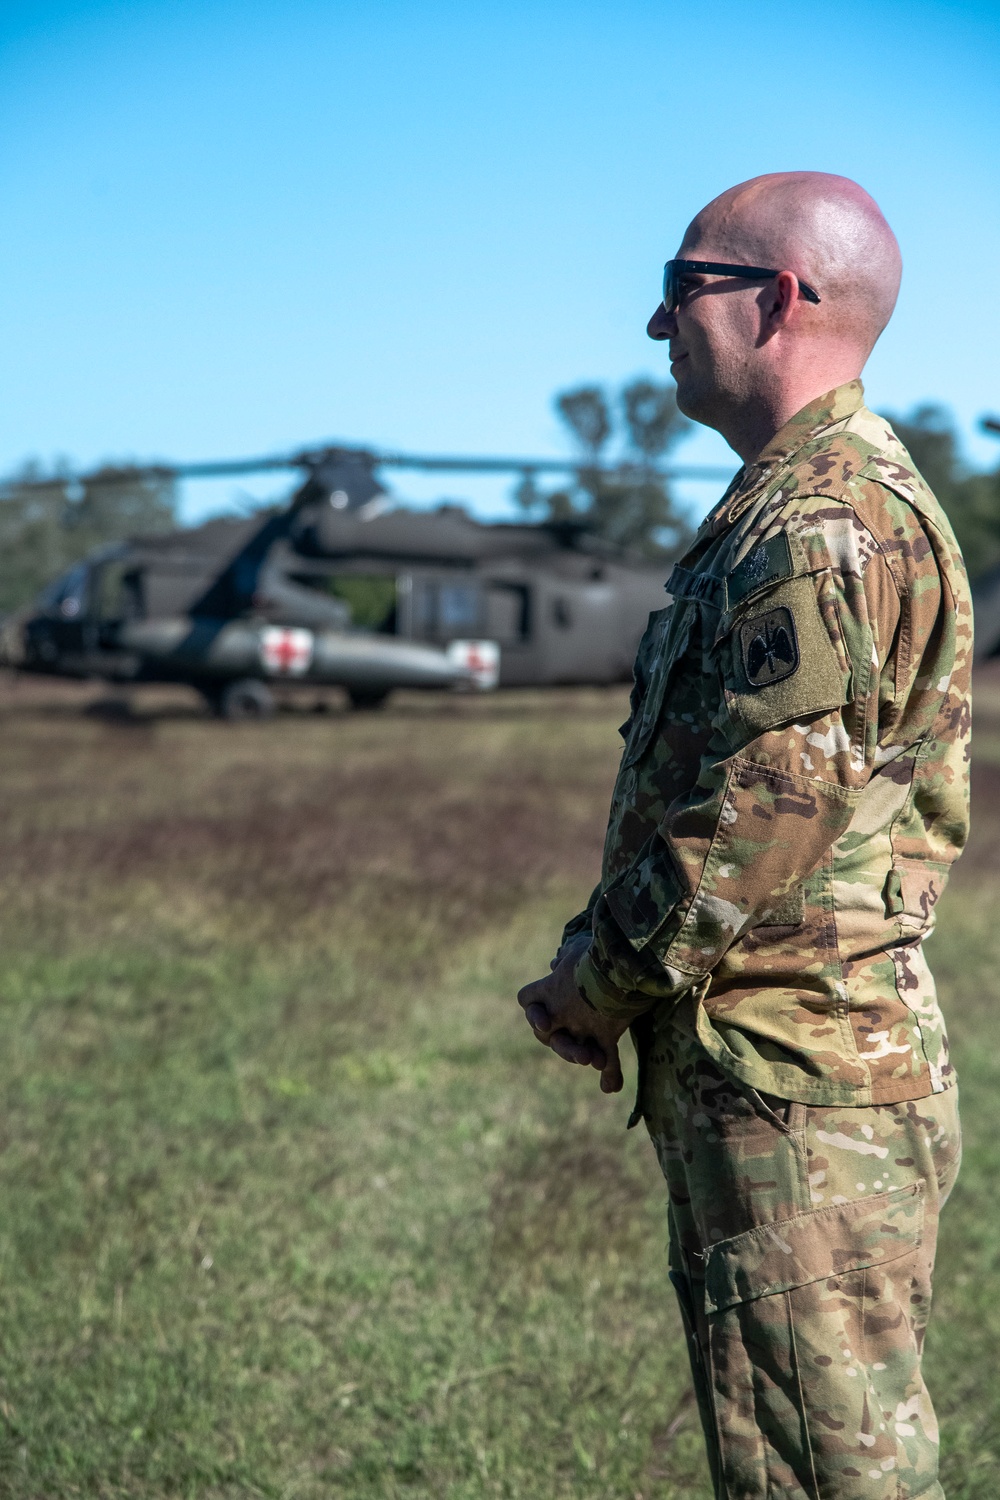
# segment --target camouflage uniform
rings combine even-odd
[[[958,1148],[953,1067],[922,941],[933,925],[933,909],[967,833],[971,605],[961,556],[947,520],[888,425],[865,408],[859,381],[811,402],[734,481],[667,582],[673,606],[653,615],[640,647],[623,759],[614,791],[600,885],[563,937],[592,933],[575,978],[598,1011],[631,1020],[641,1066],[636,1118],[644,1114],[671,1190],[672,1273],[693,1332],[692,1353],[719,1494],[730,1500],[869,1500],[938,1495],[934,1417],[920,1377],[919,1346],[927,1311],[937,1209],[952,1183]]]

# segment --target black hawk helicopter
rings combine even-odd
[[[354,708],[377,708],[395,688],[491,688],[498,685],[597,684],[629,679],[635,650],[649,612],[663,605],[665,564],[632,556],[597,540],[580,522],[482,523],[452,504],[427,513],[393,507],[375,473],[383,467],[451,472],[569,472],[579,465],[555,460],[425,457],[345,447],[324,447],[276,457],[130,469],[129,477],[204,478],[295,468],[305,475],[286,507],[250,518],[230,518],[99,548],[49,585],[32,605],[10,615],[0,630],[0,663],[27,672],[128,684],[180,681],[198,690],[216,713],[230,720],[267,717],[289,685],[344,688]],[[670,476],[729,477],[728,471],[672,466]]]

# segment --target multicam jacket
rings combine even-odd
[[[666,584],[673,605],[652,615],[638,652],[625,747],[613,797],[600,886],[563,938],[592,929],[591,945],[576,965],[577,984],[598,1011],[632,1020],[696,990],[700,1040],[725,1072],[751,1086],[802,1103],[870,1105],[924,1097],[952,1082],[945,1032],[922,946],[950,867],[967,838],[971,603],[962,559],[949,523],[890,427],[864,406],[861,382],[852,382],[814,401],[784,426],[755,463],[738,474]]]

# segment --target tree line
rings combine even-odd
[[[519,485],[515,496],[528,519],[575,523],[614,546],[667,561],[681,553],[693,533],[690,521],[659,467],[692,426],[677,410],[673,384],[640,377],[614,388],[590,382],[558,393],[553,404],[576,449],[578,460],[568,483],[546,490],[528,475]],[[29,602],[47,582],[97,547],[135,536],[169,531],[177,525],[177,485],[170,477],[127,465],[106,465],[81,484],[58,472],[46,476],[34,462],[0,484],[0,614]],[[945,408],[927,403],[904,417],[888,418],[951,519],[972,578],[1000,565],[1000,467],[985,472],[972,469],[963,459],[958,435]]]
[[[45,476],[37,463],[30,463],[0,485],[0,613],[11,611],[32,600],[48,582],[96,548],[134,536],[167,532],[177,525],[177,486],[171,478],[126,466],[105,465],[82,484],[60,474]]]

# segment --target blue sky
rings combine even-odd
[[[271,452],[329,438],[425,451],[558,454],[568,451],[550,397],[571,383],[665,374],[664,354],[643,336],[663,265],[695,210],[725,186],[761,171],[807,166],[857,177],[880,201],[904,248],[905,276],[898,313],[868,366],[871,403],[902,412],[929,398],[952,408],[972,458],[995,462],[999,445],[974,430],[982,412],[1000,407],[1000,4],[885,3],[680,5],[671,0],[481,4],[448,0],[150,0],[4,1],[0,9],[0,473],[31,456],[88,464],[107,457],[190,459]],[[482,511],[502,511],[506,482],[395,477],[401,497],[469,496]],[[188,516],[282,487],[271,479],[186,486]],[[677,450],[677,459],[736,465],[720,438],[702,431]],[[683,495],[702,511],[717,490],[688,484]]]

